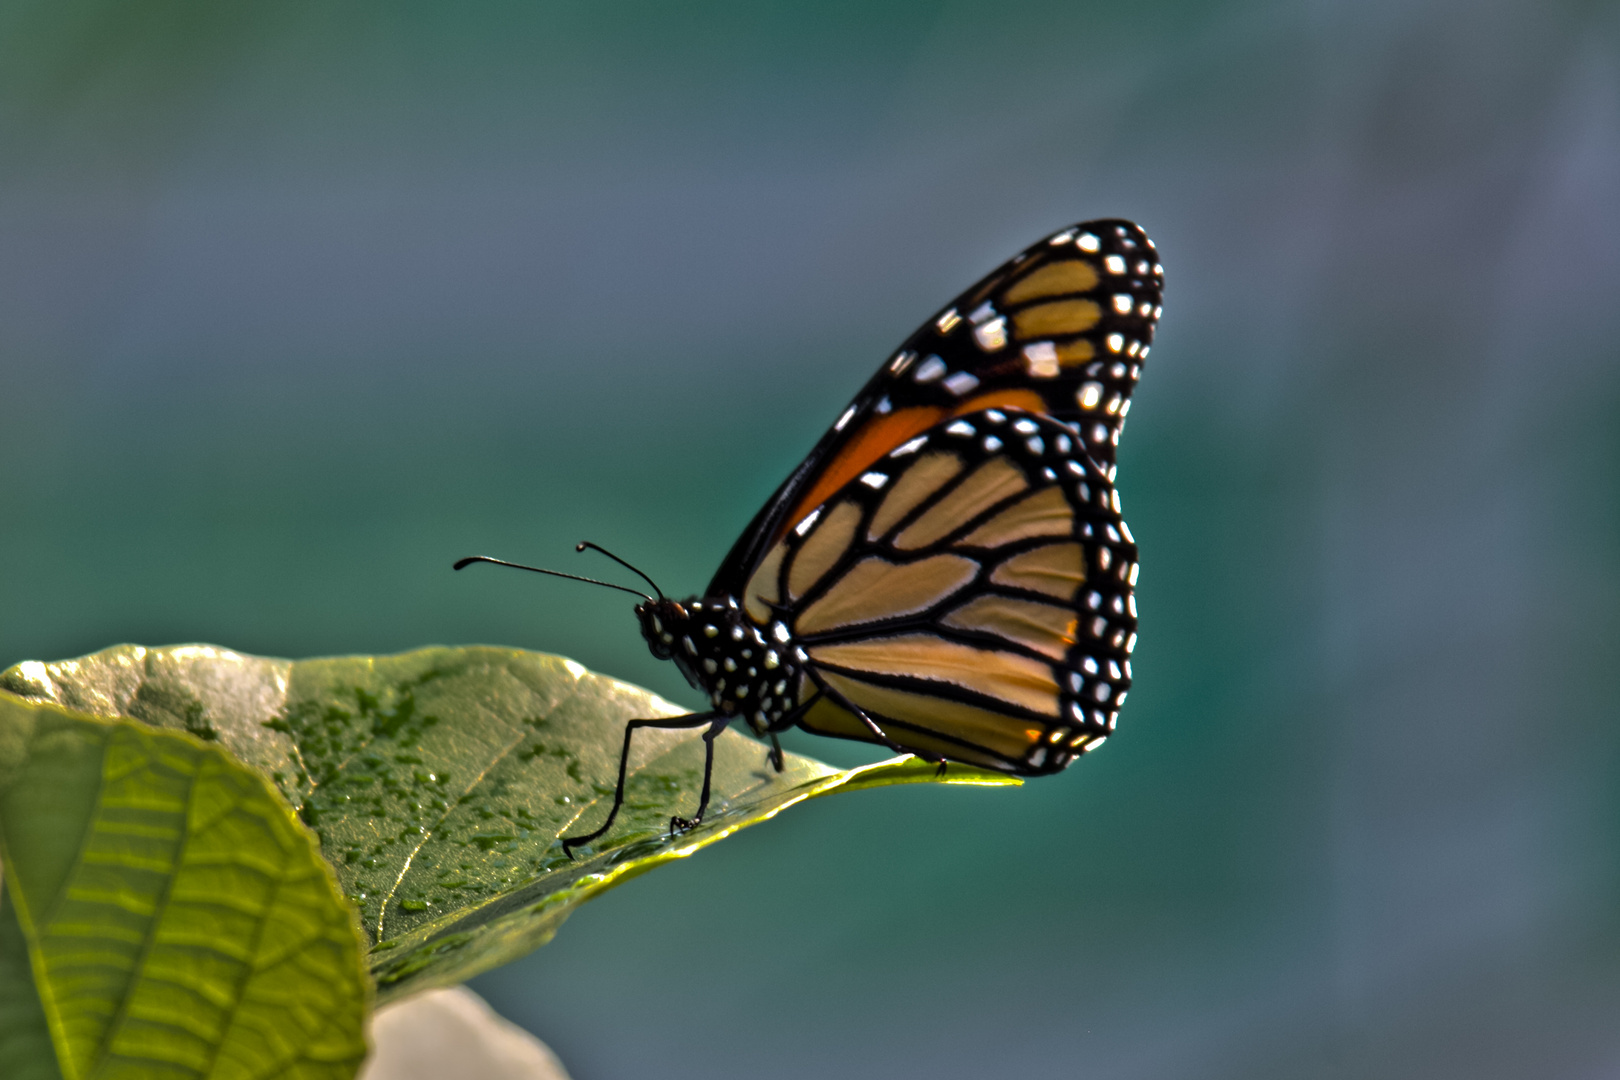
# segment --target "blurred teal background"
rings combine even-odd
[[[670,591],[699,590],[752,512],[892,347],[956,291],[1041,234],[1083,217],[1129,216],[1154,235],[1168,273],[1164,319],[1121,452],[1120,488],[1143,558],[1137,679],[1118,737],[1064,775],[1012,791],[889,789],[814,804],[588,905],[547,949],[475,983],[500,1010],[551,1042],[577,1077],[1597,1078],[1620,1075],[1620,364],[1620,7],[1571,1],[841,4],[120,2],[9,0],[0,11],[0,663],[69,657],[113,643],[202,641],[289,657],[487,641],[556,651],[695,705],[678,673],[648,656],[622,595],[493,571],[452,575],[450,560],[476,551],[595,572],[570,546],[589,537],[641,564]],[[858,746],[797,738],[793,748],[846,764],[870,758]]]

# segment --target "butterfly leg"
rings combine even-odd
[[[772,749],[768,755],[768,760],[778,774],[784,770],[785,764],[783,752],[776,733],[772,731],[769,736]]]
[[[730,717],[722,717],[714,720],[702,737],[705,743],[706,750],[703,782],[698,810],[693,818],[688,819],[677,816],[672,816],[670,827],[671,835],[692,829],[701,823],[710,800],[712,773],[714,754],[714,740],[730,723]]]
[[[613,803],[607,818],[599,828],[588,834],[562,839],[564,853],[572,860],[572,849],[597,839],[611,827],[623,803],[627,777],[627,766],[633,733],[637,728],[646,727],[669,729],[684,729],[713,724],[722,727],[730,721],[712,712],[668,719],[633,719],[626,724]],[[709,773],[712,766],[712,734],[705,734],[708,751],[702,802],[707,803],[709,787]]]

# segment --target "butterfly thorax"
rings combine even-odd
[[[732,596],[711,597],[680,600],[661,599],[636,606],[644,637],[655,658],[673,660],[691,685],[707,694],[714,709],[725,715],[743,718],[758,732],[765,732],[793,710],[801,664],[787,627],[780,622],[761,628],[745,613]]]

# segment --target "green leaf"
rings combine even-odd
[[[110,721],[0,691],[0,859],[4,863],[6,900],[0,917],[0,973],[7,985],[0,1029],[8,1067],[16,1061],[37,1076],[140,1076],[242,1078],[345,1078],[353,1075],[365,1053],[363,1026],[369,988],[353,916],[310,836],[264,777],[194,737],[128,721]],[[54,1043],[54,1061],[41,1062],[40,1020]],[[37,995],[28,1004],[18,971],[31,971]]]
[[[491,647],[431,648],[391,657],[348,657],[292,662],[249,657],[204,645],[157,649],[120,646],[75,661],[21,664],[0,674],[5,689],[110,715],[129,716],[210,738],[269,775],[314,831],[367,931],[379,1001],[463,980],[545,944],[576,905],[659,864],[687,855],[806,799],[836,791],[898,783],[1017,784],[1010,776],[953,764],[942,777],[934,767],[907,757],[842,773],[809,758],[789,754],[781,774],[769,767],[762,744],[730,730],[717,739],[712,802],[703,826],[671,837],[670,817],[695,812],[704,759],[699,730],[637,731],[625,806],[611,833],[571,862],[558,839],[597,827],[610,804],[626,719],[685,713],[658,696],[547,654]]]
[[[46,1018],[33,982],[26,942],[4,890],[0,887],[0,1062],[5,1063],[7,1080],[60,1080],[61,1074],[58,1068]]]

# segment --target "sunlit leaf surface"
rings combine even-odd
[[[360,936],[327,863],[265,778],[221,750],[184,735],[125,720],[106,720],[0,691],[0,858],[4,861],[6,904],[0,915],[0,962],[7,984],[0,1036],[19,1059],[6,1058],[4,1076],[50,1076],[57,1062],[64,1077],[351,1078],[365,1052],[363,1029],[368,993]],[[19,968],[33,971],[33,1003],[14,982]],[[41,1061],[40,1019],[54,1042],[55,1060]]]
[[[293,662],[251,657],[204,645],[154,649],[121,645],[71,662],[20,664],[0,674],[5,689],[106,715],[128,716],[213,739],[270,776],[317,834],[367,932],[380,1000],[465,979],[544,944],[577,904],[664,861],[684,856],[802,800],[838,790],[897,783],[1015,784],[1017,779],[953,764],[943,778],[930,766],[907,757],[843,773],[791,753],[781,774],[768,767],[763,744],[729,730],[717,740],[713,802],[701,828],[671,837],[670,817],[695,811],[704,755],[697,730],[637,732],[626,806],[611,833],[570,861],[558,839],[595,828],[607,813],[626,719],[677,715],[684,711],[655,695],[551,655],[493,647],[431,648],[391,657],[347,657]]]

